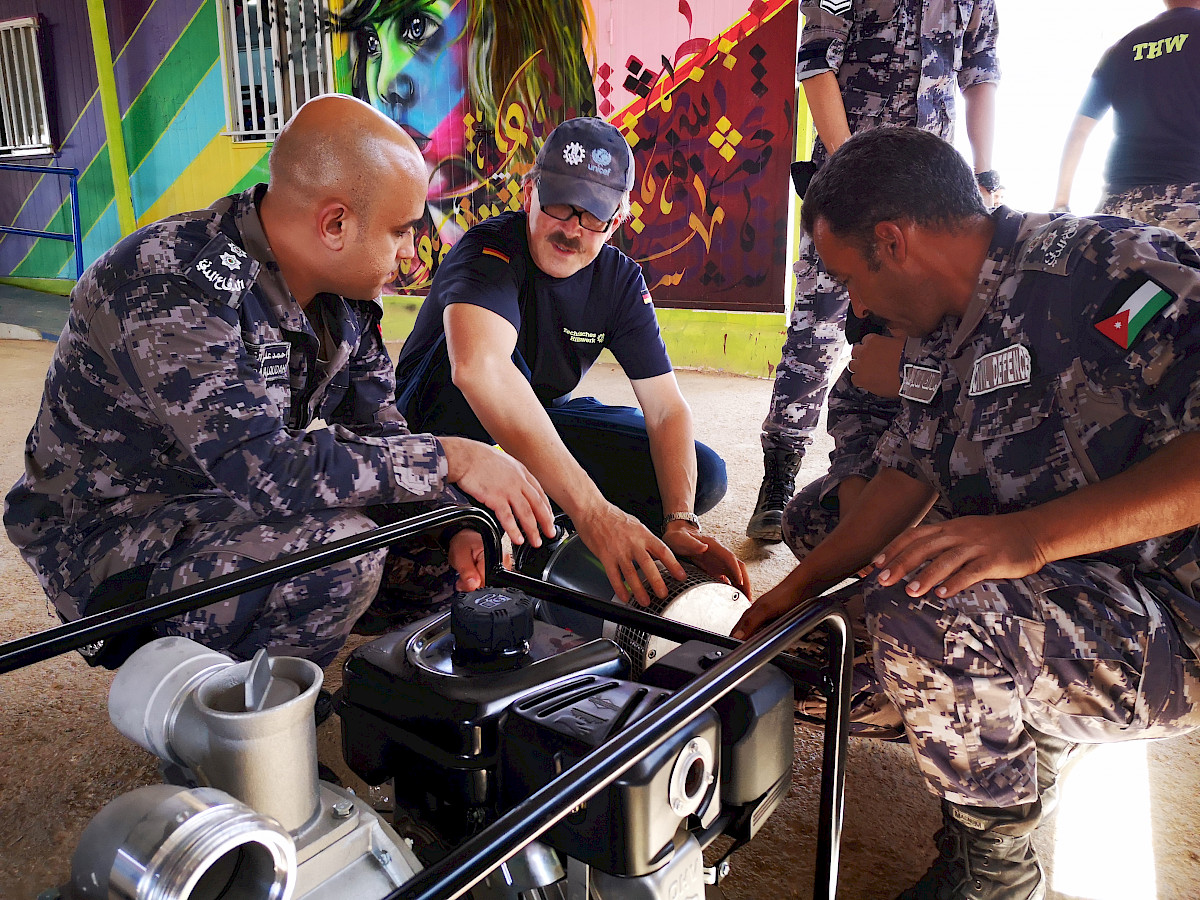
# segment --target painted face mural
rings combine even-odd
[[[426,219],[417,240],[417,257],[400,272],[399,285],[410,288],[426,287],[439,260],[462,232],[483,218],[520,205],[519,175],[531,165],[542,137],[559,122],[574,115],[595,114],[595,97],[584,47],[588,16],[581,0],[518,2],[496,5],[486,0],[353,0],[332,18],[335,28],[351,34],[352,91],[400,124],[420,146],[430,174]]]
[[[521,176],[528,171],[545,136],[560,122],[577,115],[601,115],[622,130],[635,153],[637,180],[631,199],[631,216],[610,236],[613,243],[641,264],[657,304],[714,309],[782,309],[790,187],[787,173],[793,133],[796,0],[714,0],[694,6],[687,0],[348,0],[330,17],[335,30],[348,35],[351,91],[403,126],[421,148],[430,177],[425,216],[416,236],[415,257],[402,266],[396,288],[419,293],[428,286],[440,260],[464,231],[484,218],[522,206]]]
[[[473,223],[521,205],[522,180],[549,130],[574,115],[600,115],[622,131],[634,152],[636,177],[628,216],[609,240],[639,263],[658,306],[741,311],[782,310],[784,300],[794,134],[798,0],[317,0],[332,36],[334,86],[371,103],[408,130],[422,147],[430,183],[412,259],[404,263],[396,288],[421,294],[446,251]],[[190,19],[171,16],[168,4],[143,2],[149,24],[124,35],[114,63],[118,77],[150,112],[129,145],[132,200],[143,222],[206,204],[218,187],[236,188],[268,173],[267,147],[253,141],[238,144],[237,152],[208,152],[209,146],[231,147],[235,136],[217,132],[216,118],[242,115],[237,109],[218,110],[205,85],[212,74],[207,53],[191,54],[192,40],[179,40]],[[45,61],[60,79],[58,120],[81,122],[61,148],[61,164],[92,172],[104,146],[99,100],[72,101],[94,95],[94,82],[61,53]],[[65,232],[71,228],[63,184],[54,179],[0,178],[0,219],[19,228]],[[72,249],[62,241],[8,233],[0,238],[0,275],[67,279],[74,271]],[[91,262],[120,239],[110,178],[80,177],[84,262]],[[163,65],[215,130],[207,133],[157,93]],[[281,53],[275,61],[287,78],[310,76],[297,59]],[[276,4],[275,15],[296,17],[285,39],[310,18],[294,4]],[[221,53],[216,34],[211,34],[211,54]],[[154,165],[139,166],[153,151]]]

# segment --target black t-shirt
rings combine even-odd
[[[605,244],[595,261],[567,279],[551,278],[538,269],[529,252],[526,213],[520,211],[502,213],[469,229],[440,264],[432,286],[399,357],[397,368],[397,402],[412,428],[420,429],[435,390],[458,392],[448,379],[443,312],[452,303],[467,303],[488,309],[508,320],[518,332],[514,361],[525,373],[543,406],[565,402],[604,348],[611,350],[630,380],[664,375],[672,369],[640,266],[616,248]],[[429,385],[430,376],[442,383]]]
[[[1114,112],[1114,136],[1105,171],[1106,186],[1111,190],[1122,190],[1139,185],[1200,182],[1200,8],[1176,8],[1165,12],[1126,35],[1105,53],[1094,73],[1078,113],[1098,120],[1111,106]]]

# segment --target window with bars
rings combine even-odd
[[[308,99],[332,90],[331,51],[322,0],[220,0],[227,94],[228,131],[238,141],[273,140],[291,115]]]
[[[0,21],[0,157],[45,153],[53,149],[51,139],[39,39],[39,19],[32,17]]]

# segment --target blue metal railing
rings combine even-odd
[[[0,226],[0,232],[35,237],[40,237],[73,242],[76,267],[76,279],[81,278],[83,271],[83,259],[78,197],[78,169],[48,166],[36,166],[4,163],[0,163],[0,171],[18,171],[39,174],[49,173],[61,177],[69,177],[72,221],[72,233],[66,233],[26,229],[9,226]]]

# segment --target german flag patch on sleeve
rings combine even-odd
[[[490,256],[500,260],[506,264],[510,264],[510,257],[498,249],[484,246],[480,254]]]
[[[1101,317],[1093,324],[1096,329],[1123,349],[1129,349],[1143,329],[1160,314],[1163,309],[1176,299],[1176,295],[1147,276],[1118,285],[1102,308]]]

